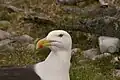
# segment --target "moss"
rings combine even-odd
[[[11,27],[11,23],[8,21],[3,20],[5,21],[0,21],[0,29],[2,29],[6,30]]]

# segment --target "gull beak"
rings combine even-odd
[[[44,38],[42,39],[37,41],[36,48],[37,49],[50,46],[51,45],[51,41],[50,40],[46,40],[46,38]]]

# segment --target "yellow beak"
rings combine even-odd
[[[45,40],[47,39],[46,38],[39,40],[38,40],[36,45],[36,49],[37,49],[49,46],[51,45],[49,40]]]

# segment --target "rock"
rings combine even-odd
[[[109,53],[102,53],[104,54],[97,55],[93,58],[92,59],[92,60],[101,59],[101,58],[111,56],[111,54]]]
[[[33,38],[28,35],[24,34],[26,35],[19,36],[17,37],[13,37],[13,40],[23,43],[27,43],[25,42],[29,43],[33,41]]]
[[[100,54],[100,52],[97,48],[94,48],[84,51],[83,52],[84,57],[88,59],[94,60],[104,58],[102,57],[107,57],[112,55],[109,53]]]
[[[0,30],[0,40],[6,39],[11,37],[11,34],[2,30]]]
[[[79,49],[81,48],[73,48],[71,54],[74,55],[81,50]]]
[[[62,7],[62,11],[63,10],[68,13],[70,13],[81,14],[83,10],[80,9],[82,8],[76,7],[66,6],[68,7]]]
[[[7,8],[9,12],[23,12],[23,10],[14,6],[10,5],[5,5],[5,8]]]
[[[13,52],[15,49],[16,48],[10,45],[5,45],[1,48],[3,49],[0,49],[1,55],[3,52],[3,54],[11,52]]]
[[[79,0],[57,0],[57,3],[70,5],[76,5],[78,1]]]
[[[1,47],[10,43],[14,41],[13,40],[7,39],[0,41],[0,47]]]
[[[78,12],[84,15],[85,16],[87,16],[91,18],[79,19],[79,21],[77,20],[73,20],[75,21],[73,25],[71,26],[72,25],[67,25],[67,29],[69,29],[73,31],[80,31],[84,32],[97,34],[101,36],[108,36],[120,38],[120,26],[119,28],[120,24],[119,25],[120,21],[120,16],[119,18],[120,14],[120,10],[117,9],[113,7],[105,8],[95,7],[95,9],[92,8],[91,12],[89,8],[90,8],[89,6],[87,11],[83,9],[83,14],[82,12]]]
[[[94,60],[95,57],[100,53],[98,49],[94,48],[87,50],[82,52],[84,57],[89,59]]]
[[[7,39],[4,40],[0,41],[0,52],[3,52],[8,51],[6,52],[11,51],[15,50],[13,49],[15,48],[9,45],[7,45],[13,42],[13,40]]]
[[[7,5],[10,3],[6,4],[1,4],[0,7],[1,7],[8,10],[10,12],[23,12],[24,10],[20,8],[18,8],[12,5]],[[7,2],[8,2],[8,1],[7,0]]]
[[[28,50],[34,51],[35,49],[35,44],[29,44],[27,47]]]
[[[107,5],[108,5],[108,1],[106,0],[99,0],[99,1],[102,6]]]
[[[55,25],[54,21],[47,15],[46,15],[43,13],[39,13],[39,14],[35,12],[31,11],[32,12],[25,12],[26,16],[24,18],[25,21],[29,21],[33,23],[42,24],[48,24]]]
[[[116,56],[118,57],[114,57],[111,61],[113,63],[120,62],[120,56]]]
[[[118,57],[114,57],[111,61],[111,63],[113,63],[115,67],[115,69],[120,69],[120,56],[116,56]]]
[[[116,77],[120,77],[120,70],[119,69],[115,69],[113,72],[113,76]]]
[[[98,38],[99,42],[100,52],[103,53],[108,52],[112,53],[117,52],[119,52],[120,44],[120,43],[119,39],[114,37],[101,36]]]
[[[103,6],[116,6],[116,2],[119,3],[115,0],[99,0],[99,1],[102,7]]]

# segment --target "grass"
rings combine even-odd
[[[101,59],[99,61],[99,59],[94,61],[88,60],[83,59],[83,56],[79,55],[79,52],[78,55],[77,55],[73,57],[75,59],[73,59],[71,68],[70,72],[71,74],[70,73],[71,79],[72,80],[118,80],[117,78],[112,75],[113,74],[114,66],[114,65],[110,63],[111,58],[110,57]],[[81,61],[84,60],[86,61]]]

